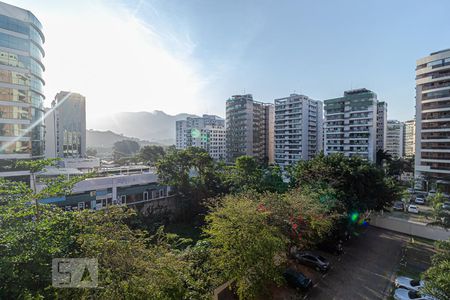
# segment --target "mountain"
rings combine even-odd
[[[170,145],[175,144],[175,127],[176,121],[195,116],[190,114],[183,113],[175,115],[169,115],[161,111],[155,111],[151,112],[123,112],[110,115],[106,117],[98,118],[89,123],[89,127],[98,130],[106,130],[119,133],[125,136],[132,136],[144,140],[165,145]]]
[[[86,131],[86,146],[92,148],[112,148],[115,142],[125,140],[132,140],[138,142],[142,146],[146,145],[153,144],[148,141],[138,139],[138,138],[123,136],[125,135],[115,133],[111,131],[100,131],[91,129]]]

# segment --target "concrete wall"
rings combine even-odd
[[[446,240],[450,238],[450,231],[444,229],[440,227],[431,226],[427,226],[423,223],[409,221],[404,219],[396,218],[390,216],[386,216],[373,215],[371,217],[370,224],[373,226],[390,230],[415,236],[429,239],[434,240]]]

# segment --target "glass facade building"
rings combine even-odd
[[[44,110],[43,106],[44,98],[43,87],[45,83],[43,79],[44,66],[42,62],[44,55],[43,45],[45,40],[42,30],[42,25],[31,12],[5,3],[0,3],[0,171],[4,177],[4,172],[11,172],[11,176],[19,175],[14,167],[14,162],[18,159],[27,159],[42,158],[44,154],[44,129],[43,118]]]

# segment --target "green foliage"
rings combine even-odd
[[[295,245],[299,248],[305,249],[309,249],[324,239],[331,230],[341,215],[336,212],[336,203],[333,195],[323,191],[318,193],[306,190],[293,189],[285,194],[265,194],[260,199],[260,209],[271,212],[269,219],[270,223],[281,229],[282,233],[289,239],[291,246]]]
[[[48,158],[50,159],[32,160],[20,160],[16,162],[16,166],[22,168],[29,170],[30,170],[31,173],[36,173],[43,170],[45,167],[50,166],[54,166],[59,159],[57,158]]]
[[[193,147],[183,150],[178,150],[174,149],[170,151],[162,158],[156,164],[160,182],[168,185],[172,187],[183,197],[199,200],[218,195],[226,191],[222,183],[221,176],[219,168],[205,150]]]
[[[113,148],[113,156],[115,161],[118,161],[123,158],[127,158],[132,156],[136,154],[139,150],[140,149],[140,145],[136,141],[130,140],[121,140],[123,141],[118,141],[114,143]]]
[[[258,203],[248,195],[240,195],[236,196],[226,196],[218,205],[211,207],[211,211],[206,217],[207,225],[204,230],[208,240],[211,244],[211,257],[213,265],[222,276],[223,282],[232,280],[236,283],[238,295],[242,299],[251,299],[264,292],[269,282],[281,282],[280,269],[284,254],[285,246],[285,240],[279,228],[268,223],[272,213],[259,209]]]
[[[428,225],[439,226],[446,228],[450,228],[450,211],[448,210],[443,209],[443,205],[447,200],[446,196],[445,198],[442,193],[438,192],[434,196],[427,198],[430,202],[432,209],[433,222],[428,223]]]
[[[386,209],[392,205],[392,202],[400,199],[400,188],[393,178],[385,176],[382,170],[367,162],[358,157],[347,158],[340,154],[335,154],[327,156],[320,155],[309,161],[300,161],[297,165],[290,169],[291,186],[307,187],[314,190],[332,188],[335,192],[336,199],[343,204],[343,208],[348,212]]]
[[[138,155],[140,160],[150,165],[155,165],[158,160],[162,158],[165,154],[164,148],[160,146],[152,145],[148,145],[150,146],[144,146],[140,151]]]
[[[432,258],[432,265],[423,275],[425,282],[425,286],[423,292],[441,300],[450,300],[450,240],[446,241],[440,241],[436,242],[436,247],[438,252]]]

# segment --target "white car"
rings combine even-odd
[[[425,199],[420,197],[416,197],[415,202],[417,204],[421,204],[421,205],[425,204]]]
[[[419,209],[418,209],[417,205],[409,205],[408,208],[408,212],[411,213],[417,214],[419,213]]]
[[[411,278],[403,276],[400,276],[395,279],[395,286],[398,288],[405,288],[409,290],[418,291],[424,286],[424,281],[420,280],[415,280]]]
[[[416,291],[412,291],[407,289],[401,288],[397,289],[396,288],[394,295],[394,299],[399,300],[413,300],[411,299],[418,300],[437,300],[437,299],[431,296],[427,295],[422,295],[418,292]]]

